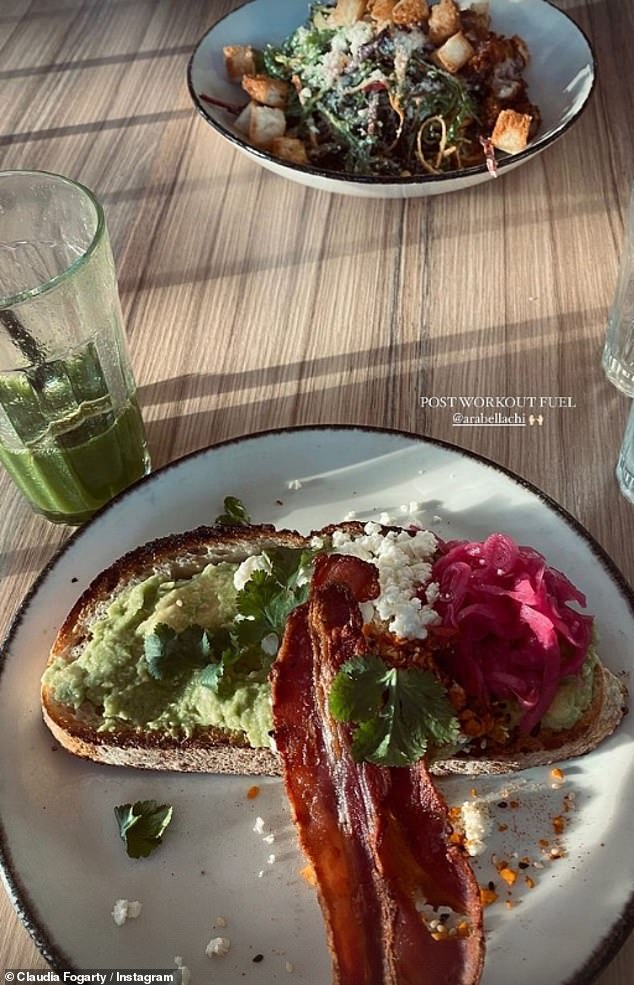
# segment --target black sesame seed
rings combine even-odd
[[[518,867],[521,869],[525,869],[529,867],[529,863],[521,861],[518,863]]]
[[[253,963],[259,963],[263,961],[264,957],[264,955],[260,953],[261,954],[257,954],[252,958]]]
[[[489,881],[488,886],[487,888],[491,891],[494,891],[495,889],[495,884],[493,881]]]
[[[503,801],[498,802],[497,806],[500,808],[504,809],[505,808],[508,806],[506,801],[502,800]]]

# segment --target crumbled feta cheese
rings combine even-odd
[[[298,569],[296,577],[296,585],[300,587],[311,582],[313,571],[312,564],[310,563]]]
[[[138,901],[129,901],[126,899],[119,899],[115,901],[112,912],[112,916],[114,921],[117,926],[123,926],[127,919],[135,919],[140,915],[142,908],[142,904]]]
[[[464,830],[465,846],[468,853],[472,857],[482,854],[486,847],[485,840],[492,828],[492,819],[486,802],[478,800],[464,802],[461,807],[461,813]]]
[[[275,840],[275,836],[272,832],[262,838],[263,842],[267,844],[273,844]]]
[[[357,513],[355,510],[351,510],[346,514],[344,518],[344,522],[351,521],[357,518]]]
[[[261,834],[264,830],[264,820],[259,816],[257,816],[255,822],[253,829],[255,833]]]
[[[226,955],[230,949],[231,945],[229,939],[222,937],[215,937],[210,940],[205,949],[205,953],[209,958]]]
[[[263,637],[260,645],[263,652],[269,656],[274,656],[277,654],[279,647],[279,636],[275,633],[270,633]]]
[[[174,963],[181,973],[180,980],[181,985],[190,985],[191,981],[191,971],[184,963],[182,956],[174,956]]]
[[[379,516],[379,523],[383,525],[390,525],[393,523],[393,519],[390,514],[386,512],[382,512]]]
[[[310,547],[315,550],[321,550],[324,546],[324,539],[316,535],[311,538]]]
[[[238,567],[234,574],[233,580],[235,589],[240,592],[252,577],[254,572],[259,570],[271,572],[271,563],[269,559],[266,555],[261,554],[251,556],[245,559]]]
[[[274,854],[270,854],[267,859],[267,863],[270,865],[274,864],[276,860],[276,855]]]
[[[287,488],[290,490],[298,490],[302,488],[302,482],[298,479],[294,479],[287,482]]]
[[[417,593],[421,586],[431,589],[432,598],[435,594],[430,582],[431,566],[437,547],[436,538],[430,531],[419,530],[413,535],[406,530],[382,532],[381,525],[370,522],[365,525],[363,535],[356,536],[340,530],[334,531],[332,541],[334,553],[354,555],[377,566],[381,594],[371,603],[364,603],[362,610],[364,620],[368,622],[377,619],[388,623],[389,630],[399,637],[407,639],[424,639],[427,635],[427,626],[439,622],[439,617],[427,598],[424,603]]]
[[[440,592],[440,585],[436,582],[430,582],[425,591],[425,595],[428,603],[433,604],[438,599]]]

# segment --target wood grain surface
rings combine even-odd
[[[155,468],[214,441],[271,427],[317,423],[367,424],[398,428],[456,442],[515,470],[558,501],[592,532],[630,581],[634,581],[634,508],[619,495],[613,471],[630,403],[606,382],[600,368],[602,341],[615,280],[633,167],[634,4],[620,0],[570,0],[558,3],[582,26],[594,46],[600,74],[591,103],[577,124],[542,156],[500,179],[461,193],[408,201],[374,201],[318,193],[267,173],[221,140],[193,110],[185,84],[186,63],[197,40],[218,17],[240,4],[220,0],[0,0],[0,169],[40,169],[63,173],[91,187],[104,204],[114,251],[128,336]],[[29,585],[70,532],[36,517],[3,472],[0,476],[0,634],[5,633]],[[517,395],[569,396],[574,407],[543,411],[542,427],[454,429],[450,410],[422,408],[423,395]],[[0,893],[0,966],[46,967],[4,894]],[[597,979],[597,985],[630,985],[634,979],[634,940],[630,940]]]

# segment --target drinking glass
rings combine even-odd
[[[79,525],[111,498],[150,470],[150,459],[124,334],[114,264],[102,207],[90,190],[65,177],[44,172],[0,171],[0,461],[35,510],[54,522]]]
[[[616,475],[622,493],[630,502],[634,503],[634,401],[631,408],[616,468]]]
[[[608,325],[602,359],[602,366],[609,381],[622,392],[630,396],[634,396],[634,183],[631,192],[627,224],[616,289],[608,320]]]

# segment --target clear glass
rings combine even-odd
[[[54,522],[80,525],[116,494],[148,472],[151,464],[124,334],[114,264],[102,208],[90,190],[62,176],[42,172],[0,171],[0,461],[35,510]]]
[[[622,493],[628,500],[634,504],[634,403],[633,401],[630,411],[616,469],[616,475]]]
[[[634,396],[634,183],[632,188],[624,243],[616,289],[608,320],[608,325],[602,359],[602,365],[607,377],[614,386],[629,396]]]

